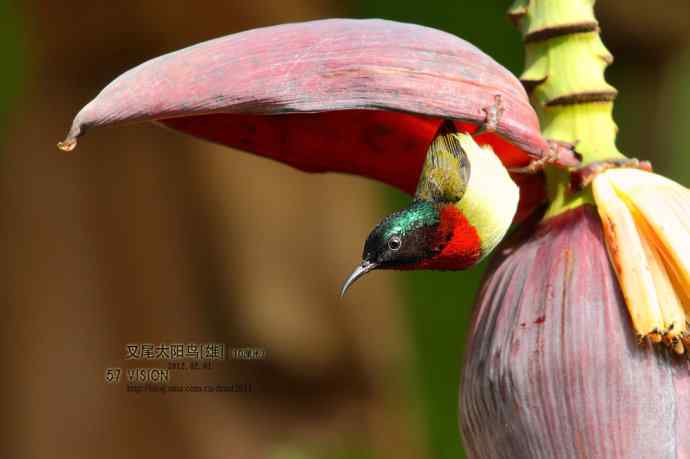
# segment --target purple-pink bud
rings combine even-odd
[[[671,355],[669,350],[638,344],[632,329],[628,313],[606,251],[600,219],[594,206],[583,206],[550,219],[506,244],[493,262],[476,302],[460,390],[460,427],[469,458],[689,458],[690,452],[690,362]]]

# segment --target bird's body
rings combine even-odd
[[[517,209],[519,198],[519,188],[512,180],[507,170],[489,146],[479,147],[469,134],[454,134],[467,156],[472,169],[472,173],[463,198],[455,204],[458,210],[467,220],[469,225],[476,229],[481,243],[481,259],[490,253],[504,237],[512,221]]]
[[[481,148],[469,134],[457,133],[451,121],[442,125],[429,148],[413,202],[407,207],[385,218],[370,234],[365,244],[362,263],[345,282],[342,293],[359,277],[374,269],[416,270],[421,269],[446,270],[462,270],[474,265],[491,252],[506,234],[516,212],[519,199],[519,189],[489,145]]]

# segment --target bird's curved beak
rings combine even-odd
[[[361,264],[355,268],[355,269],[346,280],[343,285],[341,291],[341,298],[343,297],[348,289],[357,279],[361,277],[365,274],[374,269],[378,266],[376,263],[365,260],[363,260]]]

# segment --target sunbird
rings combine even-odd
[[[507,170],[490,146],[480,147],[470,134],[459,133],[451,121],[444,121],[428,149],[413,200],[409,206],[386,217],[371,231],[364,245],[362,261],[345,281],[341,290],[341,297],[355,281],[367,273],[377,269],[416,270],[461,270],[471,267],[487,256],[504,237],[514,218],[520,197],[519,188],[512,180]]]

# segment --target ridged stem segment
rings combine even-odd
[[[508,13],[523,35],[526,52],[526,64],[521,79],[530,94],[530,99],[540,119],[543,134],[545,138],[574,144],[585,165],[594,161],[624,158],[615,145],[617,129],[612,117],[613,104],[617,91],[604,80],[604,70],[612,61],[612,56],[602,43],[593,9],[595,0],[515,0]],[[590,188],[578,194],[569,194],[569,172],[548,165],[545,170],[550,206],[545,219],[585,203],[593,203]]]

